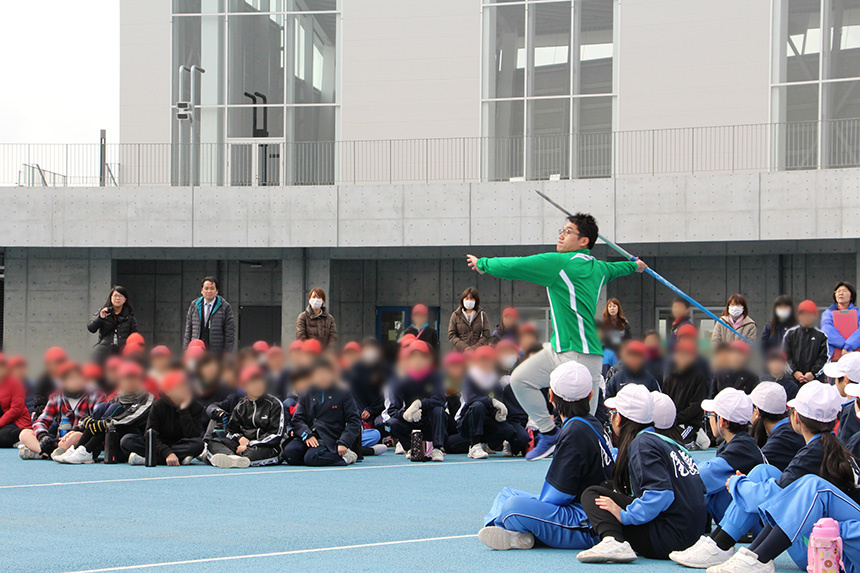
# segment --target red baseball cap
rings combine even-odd
[[[355,341],[348,341],[344,346],[342,351],[343,353],[352,352],[361,352],[361,347],[359,343]]]
[[[636,340],[630,340],[625,347],[625,351],[645,356],[647,353],[647,349],[643,342]]]
[[[280,356],[284,355],[284,353],[283,349],[279,346],[273,345],[266,351],[266,355],[270,357],[271,356]]]
[[[54,346],[47,349],[44,354],[44,363],[50,363],[61,362],[67,359],[67,355],[64,349],[58,346]]]
[[[735,340],[730,343],[729,348],[743,353],[743,354],[748,355],[750,351],[749,345],[745,341],[741,340]]]
[[[513,307],[506,307],[502,312],[502,318],[511,317],[515,318],[519,318],[519,313],[517,309]]]
[[[101,368],[98,364],[92,363],[85,363],[81,368],[81,372],[84,377],[89,380],[93,380],[101,378],[103,373]]]
[[[299,340],[295,340],[289,344],[288,351],[291,352],[295,352],[302,351],[303,347],[303,342]]]
[[[408,351],[408,356],[416,352],[429,356],[432,352],[426,342],[418,340],[416,340],[407,347]]]
[[[66,360],[60,364],[58,368],[57,373],[61,378],[65,378],[69,373],[76,372],[80,373],[80,369],[78,365],[74,362],[70,360]]]
[[[119,368],[123,361],[120,357],[114,355],[109,357],[105,362],[105,370],[114,370]]]
[[[0,364],[6,364],[7,362],[5,355],[1,351],[0,353]]]
[[[417,337],[415,335],[410,333],[411,334],[406,334],[401,338],[400,343],[401,346],[407,346],[416,341]]]
[[[184,359],[193,359],[197,358],[205,353],[205,349],[199,346],[193,346],[189,345],[185,352],[183,356]]]
[[[142,367],[137,363],[133,361],[125,361],[120,367],[118,373],[119,377],[142,377],[143,373]]]
[[[525,333],[529,333],[537,335],[537,328],[535,324],[531,323],[525,323],[520,325],[518,332],[521,335]]]
[[[243,368],[240,375],[240,384],[245,385],[255,379],[264,376],[262,371],[258,366],[250,365]]]
[[[171,353],[170,349],[164,345],[159,345],[152,348],[150,352],[150,357],[170,357]]]
[[[180,370],[171,370],[165,374],[160,383],[160,389],[162,393],[167,393],[186,382],[185,374]]]
[[[127,343],[122,351],[122,356],[128,356],[143,353],[145,349],[143,344],[137,343]]]
[[[15,368],[21,366],[27,366],[27,361],[23,356],[19,355],[11,355],[8,360],[8,367]]]
[[[471,358],[475,360],[480,360],[485,359],[494,360],[498,357],[495,349],[489,346],[479,346],[474,352]]]
[[[505,349],[509,349],[519,353],[519,349],[517,346],[512,340],[508,339],[501,339],[496,345],[496,351],[498,352]]]
[[[145,345],[145,339],[141,334],[137,332],[133,332],[128,336],[126,340],[126,344],[134,344]]]
[[[429,314],[427,306],[423,304],[420,303],[413,306],[411,312],[413,315],[416,314],[421,314],[425,315]]]
[[[302,344],[302,351],[305,352],[318,355],[322,353],[323,349],[321,344],[318,340],[310,338],[303,341]]]
[[[466,360],[464,354],[457,352],[451,352],[444,358],[443,363],[444,366],[448,366],[458,364],[465,364]]]
[[[198,347],[205,350],[206,347],[205,342],[199,339],[194,339],[189,342],[187,348],[196,347]]]
[[[679,327],[676,334],[677,338],[688,336],[694,337],[694,338],[698,336],[698,332],[695,326],[691,324],[687,323]]]
[[[270,347],[268,343],[262,340],[257,340],[259,341],[254,342],[252,346],[253,350],[260,353],[264,353],[268,351]]]
[[[674,349],[677,352],[685,352],[691,354],[697,354],[697,349],[696,344],[692,341],[685,338],[676,342]]]
[[[803,312],[807,312],[815,314],[819,313],[818,312],[818,308],[815,302],[807,299],[799,303],[797,309],[798,313]]]

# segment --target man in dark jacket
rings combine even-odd
[[[614,397],[623,387],[629,384],[637,384],[645,386],[650,391],[661,391],[660,386],[657,381],[645,367],[647,349],[643,343],[637,340],[630,340],[621,348],[622,366],[612,377],[606,385],[606,399]]]
[[[192,339],[199,339],[204,342],[208,351],[218,355],[233,352],[235,340],[235,321],[232,308],[228,302],[218,295],[217,279],[210,276],[203,279],[201,283],[201,296],[192,302],[187,313],[183,343],[184,350]]]
[[[357,407],[349,391],[336,385],[337,375],[331,363],[326,358],[319,358],[312,367],[311,380],[311,387],[299,397],[298,405],[292,417],[292,428],[294,437],[284,448],[282,457],[289,465],[328,466],[342,466],[354,463],[357,459],[357,454],[351,449],[362,433],[361,420]]]
[[[788,368],[795,380],[801,385],[814,379],[824,381],[823,367],[828,362],[829,354],[827,338],[823,331],[814,326],[818,313],[817,305],[812,300],[804,300],[798,305],[797,314],[799,324],[787,331],[783,340],[783,347],[786,357]]]

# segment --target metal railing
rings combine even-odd
[[[652,175],[751,172],[860,167],[860,118],[830,121],[588,133],[504,138],[458,138],[320,142],[248,141],[199,145],[199,167],[190,171],[193,185],[210,186],[371,184],[554,180]],[[0,186],[57,187],[100,185],[99,144],[0,144]],[[106,146],[106,186],[177,185],[178,160],[193,154],[183,153],[180,144],[110,144]]]

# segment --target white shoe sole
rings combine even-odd
[[[19,449],[19,457],[23,460],[35,460],[42,459],[41,453],[34,452],[25,446]]]
[[[625,564],[634,562],[638,558],[634,555],[629,557],[598,555],[583,555],[583,553],[587,553],[587,550],[577,555],[578,560],[583,563],[608,563]]]
[[[547,451],[539,456],[532,458],[527,458],[527,461],[536,461],[544,459],[550,456],[554,453],[556,446],[554,443]]]
[[[145,465],[145,458],[135,453],[130,453],[128,460],[128,465],[139,466]]]
[[[727,561],[731,556],[727,557],[725,560],[717,562],[711,562],[707,564],[701,564],[701,562],[694,562],[684,558],[685,557],[674,556],[670,555],[669,558],[674,562],[685,567],[695,569],[707,569],[713,566],[721,565]]]
[[[501,551],[512,549],[531,549],[534,545],[534,536],[530,534],[510,531],[498,526],[488,526],[481,529],[478,534],[479,540],[492,549]]]
[[[60,463],[65,463],[61,458],[68,450],[61,448],[56,448],[52,453],[50,457],[54,461]]]
[[[246,468],[250,466],[250,460],[244,456],[221,454],[213,454],[209,462],[214,466],[224,469],[241,468]]]

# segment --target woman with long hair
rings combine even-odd
[[[480,304],[480,296],[476,288],[468,287],[461,294],[458,307],[452,314],[449,323],[448,331],[449,341],[455,351],[460,352],[489,344],[491,339],[490,320]]]
[[[790,296],[783,294],[777,297],[773,304],[773,310],[771,320],[765,324],[761,340],[761,349],[763,356],[767,356],[768,352],[772,350],[781,348],[783,339],[787,330],[791,328],[797,324],[797,319],[795,313],[793,300]]]
[[[583,508],[601,541],[592,548],[576,555],[579,561],[587,563],[626,563],[634,561],[639,553],[647,558],[666,559],[670,552],[687,545],[704,531],[706,506],[703,494],[704,487],[694,460],[682,447],[669,438],[655,432],[653,422],[653,396],[644,386],[632,384],[626,386],[614,397],[606,400],[606,407],[611,410],[611,425],[619,445],[611,488],[604,486],[591,486],[582,495]]]
[[[757,327],[755,322],[749,315],[749,308],[745,297],[740,294],[734,294],[729,297],[721,318],[724,322],[729,325],[751,342],[755,342],[757,338]],[[726,328],[723,324],[717,323],[714,328],[711,340],[713,348],[742,339],[734,332]]]
[[[138,327],[133,306],[130,303],[128,291],[122,286],[116,285],[111,290],[104,305],[93,316],[87,326],[89,332],[98,334],[99,338],[94,351],[93,360],[101,365],[108,356],[120,354],[125,346],[129,335],[138,331]]]
[[[617,354],[622,342],[631,338],[630,326],[628,321],[625,316],[619,299],[615,298],[610,298],[606,304],[603,313],[603,326],[605,335],[603,341],[604,347],[611,349]]]
[[[296,339],[302,341],[309,339],[317,339],[324,350],[333,350],[337,348],[338,334],[335,319],[327,310],[326,303],[326,294],[324,289],[318,287],[311,289],[308,295],[308,304],[305,310],[297,316],[296,327]]]

